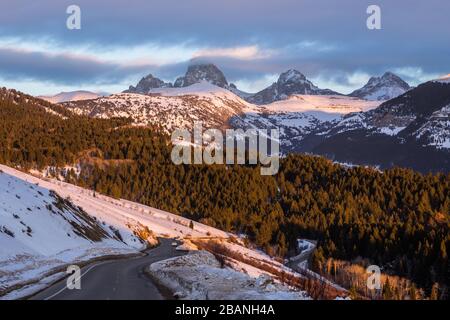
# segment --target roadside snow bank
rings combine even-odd
[[[239,272],[229,268],[221,268],[220,262],[210,253],[206,251],[191,252],[187,255],[173,258],[155,263],[147,268],[147,272],[165,286],[172,290],[179,298],[189,300],[225,300],[229,299],[248,300],[303,300],[310,299],[305,292],[295,291],[285,286],[275,282],[272,278],[266,275],[262,275],[258,278],[254,278],[244,273]]]
[[[184,239],[182,244],[176,247],[176,250],[179,251],[194,251],[198,250],[198,247],[189,240],[188,239]]]

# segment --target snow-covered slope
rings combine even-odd
[[[378,106],[380,102],[374,101],[368,101],[350,97],[328,95],[324,96],[316,95],[293,95],[289,99],[275,102],[255,108],[245,110],[244,115],[232,119],[232,125],[236,127],[245,128],[280,128],[281,146],[285,152],[293,148],[307,136],[314,133],[320,133],[325,131],[332,126],[342,120],[344,115],[355,112],[359,112],[371,110]]]
[[[70,101],[75,101],[93,99],[103,96],[105,95],[88,91],[84,91],[80,90],[81,91],[64,92],[51,96],[38,96],[38,98],[45,100],[52,103],[60,103]]]
[[[0,296],[16,286],[28,282],[38,282],[42,278],[67,264],[79,263],[99,256],[126,254],[135,254],[146,246],[146,242],[154,245],[156,236],[179,238],[187,236],[206,238],[210,237],[227,238],[229,234],[195,222],[195,230],[190,229],[190,220],[159,210],[123,200],[118,200],[100,195],[94,195],[91,191],[55,180],[41,179],[0,164]],[[39,289],[41,284],[37,283],[34,290]]]
[[[309,300],[311,299],[306,292],[293,290],[290,288],[273,280],[270,276],[264,275],[253,277],[245,273],[234,270],[231,268],[223,268],[217,259],[211,253],[204,251],[199,251],[183,256],[155,263],[148,268],[148,272],[153,276],[157,278],[166,286],[172,289],[176,294],[178,298],[193,300],[275,300],[283,299],[284,300]]]
[[[417,139],[425,138],[428,145],[436,147],[440,149],[446,149],[450,150],[450,104],[434,112],[424,124],[420,128],[416,130],[413,134]]]
[[[165,88],[151,89],[147,95],[126,93],[116,94],[108,97],[85,101],[64,103],[64,106],[75,113],[101,118],[121,117],[132,118],[135,125],[141,125],[158,127],[167,133],[172,133],[173,129],[192,128],[195,121],[202,121],[205,127],[222,129],[227,127],[228,119],[241,113],[244,108],[252,108],[248,103],[229,91],[203,81],[187,87],[177,88]]]
[[[113,221],[106,222],[100,215],[90,215],[69,200],[35,182],[27,181],[18,178],[21,174],[1,165],[0,181],[0,296],[2,291],[21,283],[37,279],[57,268],[68,263],[80,262],[99,256],[135,253],[145,245],[136,237],[130,229]]]
[[[357,97],[362,99],[384,101],[392,99],[401,95],[407,91],[411,89],[409,85],[398,76],[390,72],[386,72],[383,76],[379,77],[372,77],[365,86],[351,93],[350,96]]]

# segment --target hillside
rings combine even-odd
[[[211,253],[209,259],[211,266],[202,268],[202,264],[193,257],[190,263],[178,261],[178,266],[183,265],[181,276],[186,276],[196,269],[198,276],[208,277],[209,272],[220,272],[226,274],[228,279],[235,278],[247,283],[240,288],[242,294],[250,294],[255,298],[308,298],[306,293],[290,289],[282,284],[274,284],[273,288],[262,286],[262,281],[270,282],[277,278],[277,274],[261,270],[245,263],[267,265],[280,272],[287,272],[300,279],[305,279],[268,256],[237,243],[237,237],[233,242],[228,242],[232,235],[198,223],[193,224],[190,220],[153,208],[123,200],[115,199],[59,181],[39,178],[21,172],[0,164],[0,219],[1,223],[0,236],[0,263],[2,267],[2,280],[0,284],[0,295],[7,293],[12,297],[30,293],[44,286],[48,277],[62,277],[58,270],[68,264],[81,263],[96,257],[131,254],[136,254],[146,246],[157,244],[156,237],[169,237],[189,241],[196,241],[200,244],[210,241],[220,241],[221,245],[233,247],[234,252],[238,252],[247,263],[233,260],[234,268],[222,268]],[[247,284],[254,281],[262,291],[257,291]],[[211,282],[209,291],[218,290],[218,283]]]
[[[423,84],[394,99],[387,101],[375,109],[367,112],[348,115],[329,130],[323,134],[324,139],[316,146],[311,151],[340,161],[375,165],[379,165],[383,168],[390,167],[395,165],[414,168],[423,172],[434,171],[450,172],[450,144],[448,107],[450,103],[450,85],[444,82],[432,81]]]
[[[193,128],[194,121],[202,121],[205,128],[217,128],[222,129],[227,127],[228,119],[241,113],[243,109],[250,107],[247,103],[227,90],[202,81],[186,88],[162,88],[149,90],[147,95],[127,93],[116,94],[108,97],[85,101],[64,103],[63,106],[75,114],[107,119],[118,117],[131,118],[135,126],[147,126],[156,127],[169,135],[175,128]]]

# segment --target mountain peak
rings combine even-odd
[[[267,88],[245,99],[250,102],[257,104],[268,104],[275,101],[287,99],[289,96],[297,94],[306,95],[334,95],[338,93],[328,89],[321,89],[316,86],[310,81],[300,71],[293,69],[289,69],[281,74],[276,82]]]
[[[279,76],[278,83],[295,82],[299,82],[299,81],[303,82],[303,81],[307,80],[305,76],[299,71],[294,69],[290,69],[285,72],[284,72]]]
[[[408,83],[395,74],[389,71],[384,73],[381,77],[371,77],[365,86],[351,93],[350,96],[356,97],[368,100],[376,100],[380,101],[385,100],[389,100],[401,95],[402,94],[411,89]]]
[[[151,74],[148,74],[148,75],[142,78],[139,82],[136,87],[132,86],[130,86],[128,90],[124,91],[126,93],[148,93],[151,89],[160,88],[167,88],[172,87],[172,83],[166,83],[160,79],[155,77]]]
[[[203,64],[193,64],[189,66],[185,75],[185,76],[178,78],[175,82],[174,87],[186,87],[191,85],[202,81],[206,81],[214,85],[224,88],[228,88],[228,83],[222,71],[215,65],[211,63],[207,63]]]

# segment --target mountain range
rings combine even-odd
[[[174,83],[166,82],[150,74],[140,80],[136,86],[131,86],[123,93],[135,93],[146,94],[155,89],[164,88],[178,88],[187,87],[200,82],[205,81],[214,85],[229,90],[249,102],[258,105],[269,104],[273,102],[287,99],[293,95],[344,95],[329,89],[322,89],[318,87],[309,80],[299,71],[294,69],[290,69],[285,72],[281,73],[277,81],[268,87],[254,94],[245,92],[238,89],[235,84],[229,83],[221,70],[213,64],[195,64],[189,66],[184,76],[178,77]],[[384,101],[397,97],[412,88],[406,82],[396,75],[390,72],[386,72],[383,76],[370,78],[367,84],[361,88],[353,92],[348,96],[369,100]]]
[[[297,70],[289,70],[281,74],[277,82],[255,94],[248,94],[241,91],[234,85],[229,83],[221,70],[213,64],[191,65],[184,76],[178,78],[173,85],[150,75],[140,80],[138,84],[121,93],[89,100],[73,101],[62,103],[65,108],[77,114],[100,118],[126,117],[132,119],[135,125],[150,126],[169,134],[176,128],[192,129],[193,121],[202,121],[205,128],[238,128],[242,129],[255,128],[263,129],[279,128],[281,133],[281,149],[283,153],[296,152],[305,152],[323,155],[340,162],[378,166],[385,169],[394,166],[406,166],[422,171],[449,171],[450,129],[449,117],[450,95],[450,85],[445,78],[428,82],[413,88],[393,73],[387,71],[382,77],[372,77],[364,87],[348,95],[343,95],[328,89],[320,89]]]

